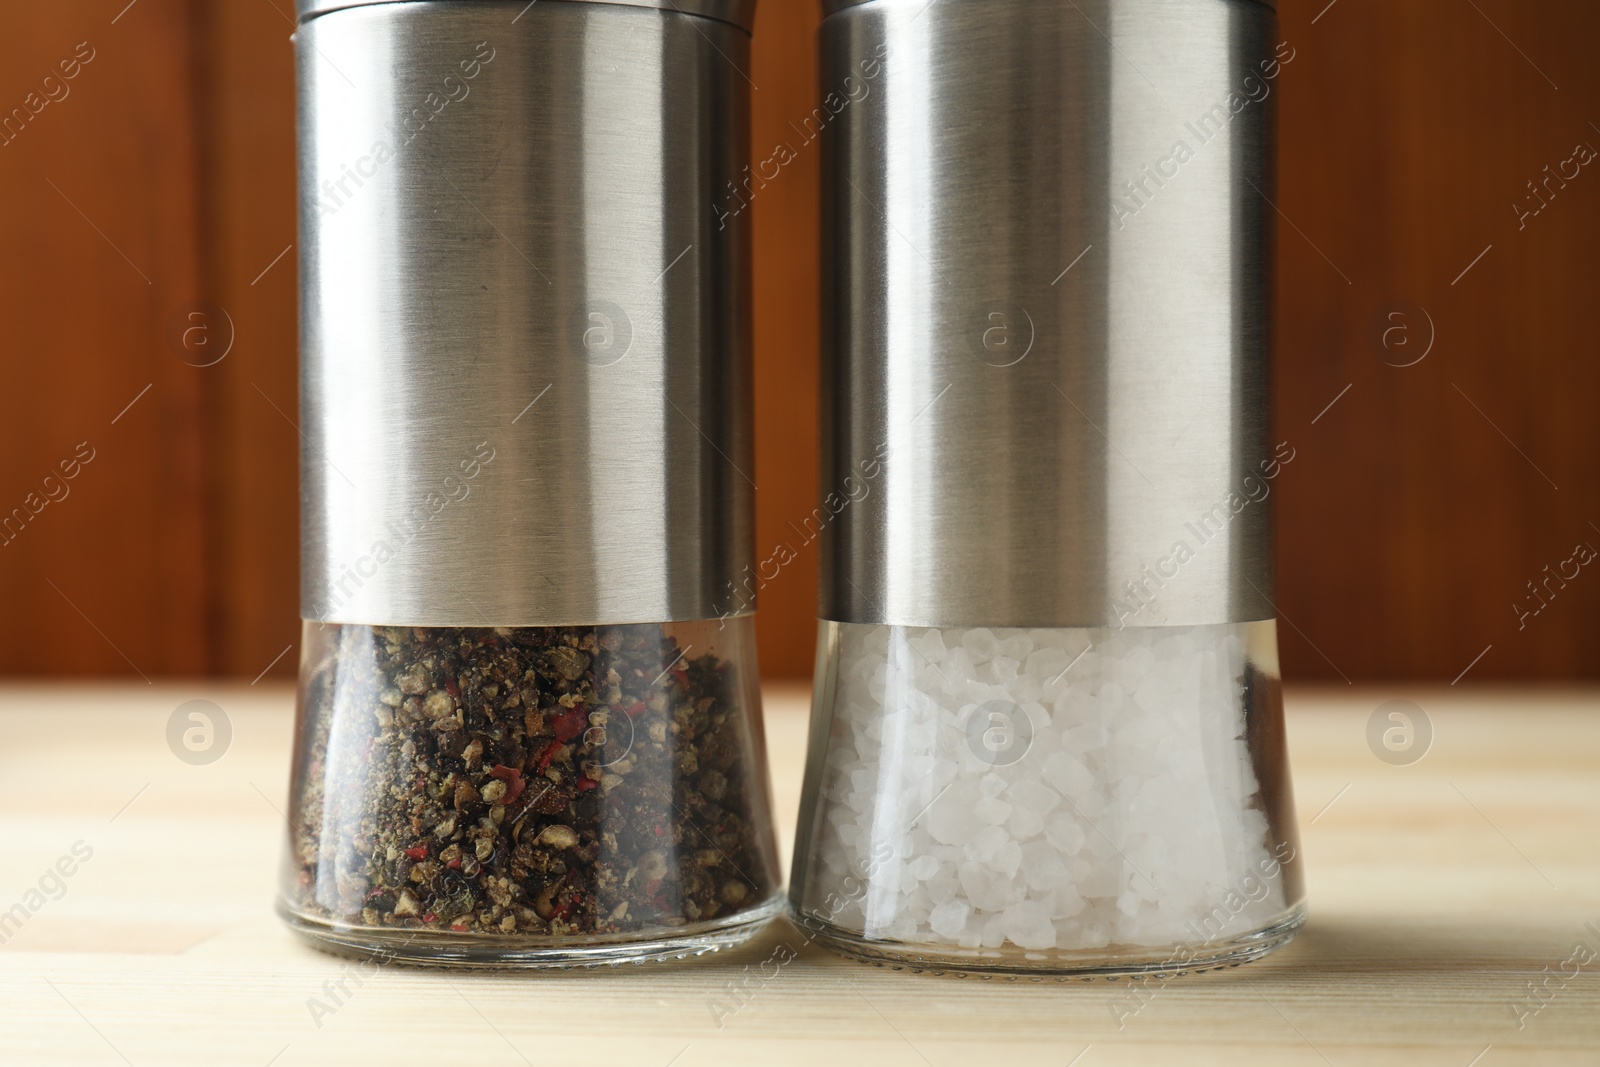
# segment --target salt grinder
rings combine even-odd
[[[988,0],[830,0],[820,37],[824,86],[844,101],[824,130],[823,492],[828,500],[812,735],[791,887],[792,913],[820,942],[855,958],[932,970],[1057,975],[1187,970],[1253,959],[1286,942],[1303,921],[1303,885],[1285,751],[1273,601],[1272,496],[1296,452],[1270,428],[1272,138],[1276,88],[1295,51],[1277,37],[1274,9],[1258,0]]]

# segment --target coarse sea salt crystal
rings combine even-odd
[[[961,634],[958,639],[961,646],[967,653],[975,664],[988,662],[998,651],[999,643],[989,629],[973,629]]]
[[[944,938],[955,938],[964,931],[971,906],[965,901],[952,901],[935,905],[930,913],[929,926],[935,933]]]
[[[1281,881],[1260,876],[1274,867],[1244,720],[1246,647],[1237,627],[1083,630],[925,629],[844,625],[841,640],[829,747],[822,785],[824,824],[838,829],[819,835],[808,894],[864,902],[841,907],[834,922],[867,925],[898,940],[972,950],[1011,947],[1031,953],[1093,953],[1112,945],[1159,948],[1192,942],[1197,928],[1242,934],[1271,923],[1287,908]],[[1018,747],[998,753],[979,743],[998,702]]]
[[[1003,928],[1008,939],[1020,947],[1026,949],[1047,949],[1055,946],[1058,935],[1049,911],[1039,902],[1031,900],[1022,900],[1008,907],[1003,914]]]

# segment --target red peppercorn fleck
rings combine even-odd
[[[587,726],[588,720],[588,712],[582,708],[574,708],[555,719],[551,726],[556,738],[563,743],[568,742],[583,732]]]
[[[541,752],[537,762],[537,772],[542,773],[546,770],[556,754],[561,748],[563,743],[559,741],[552,741]]]
[[[522,793],[525,787],[521,770],[503,765],[497,765],[489,771],[491,776],[506,783],[507,790],[501,802],[508,805],[515,801]]]

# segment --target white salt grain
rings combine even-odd
[[[981,628],[967,631],[958,638],[959,642],[975,664],[985,663],[995,655],[998,649],[998,643],[990,630]]]
[[[973,814],[981,821],[991,824],[997,824],[1005,822],[1012,812],[1012,805],[993,797],[983,797],[973,805]]]
[[[1057,932],[1049,913],[1039,902],[1024,900],[1010,906],[1003,914],[1003,928],[1007,938],[1023,949],[1047,949],[1056,946]]]
[[[937,905],[932,910],[929,917],[929,926],[937,934],[945,938],[955,938],[963,932],[971,909],[965,901],[953,901]]]

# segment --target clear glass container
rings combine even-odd
[[[470,965],[563,966],[690,956],[740,942],[781,909],[757,682],[753,620],[747,617],[701,623],[537,628],[415,628],[306,624],[287,855],[279,909],[292,928],[323,948],[415,962]]]
[[[1197,970],[1256,959],[1289,940],[1304,920],[1303,885],[1285,747],[1275,622],[1230,625],[1109,629],[944,629],[821,623],[811,743],[790,894],[793,917],[832,950],[862,960],[918,970],[1060,977]]]

